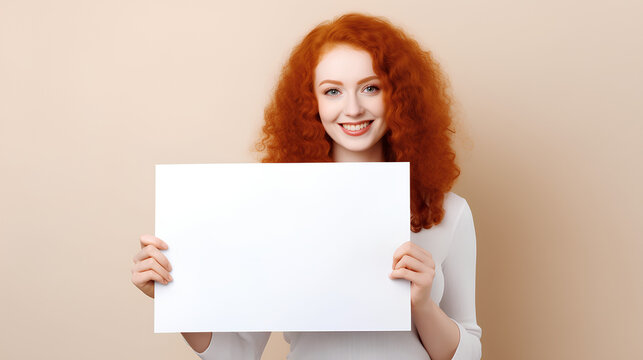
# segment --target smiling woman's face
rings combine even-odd
[[[371,56],[368,52],[356,49],[346,45],[337,45],[323,55],[315,70],[314,84],[320,118],[326,132],[334,142],[334,147],[340,147],[342,152],[349,152],[358,154],[367,152],[380,142],[387,129],[384,119],[385,106],[379,80],[373,69]]]

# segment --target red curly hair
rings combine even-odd
[[[320,119],[313,85],[314,71],[322,55],[337,44],[345,44],[368,52],[372,58],[374,71],[381,80],[385,109],[385,119],[388,129],[382,140],[386,161],[410,162],[411,200],[411,231],[416,232],[440,223],[444,216],[443,199],[461,172],[455,162],[455,153],[451,147],[452,121],[450,106],[451,100],[447,92],[447,80],[429,51],[422,50],[418,43],[385,19],[356,13],[350,13],[319,25],[315,28],[294,48],[288,61],[284,66],[272,98],[264,113],[265,122],[261,139],[256,145],[257,151],[265,152],[261,162],[332,162],[331,149],[333,142],[324,129]]]

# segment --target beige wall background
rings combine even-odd
[[[473,211],[478,237],[477,307],[485,359],[631,359],[643,353],[643,281],[641,219],[643,212],[643,107],[641,87],[643,80],[643,3],[636,1],[431,1],[218,2],[214,1],[0,1],[0,305],[0,359],[46,359],[197,359],[178,334],[153,334],[153,303],[130,283],[131,258],[138,249],[138,235],[154,231],[154,163],[256,162],[251,149],[262,122],[262,113],[281,67],[293,46],[317,23],[351,10],[389,17],[433,52],[449,75],[456,100],[458,161],[463,171],[454,191],[467,199]],[[263,359],[283,359],[289,349],[278,332],[268,344]]]

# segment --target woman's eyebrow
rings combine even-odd
[[[340,81],[332,80],[323,80],[317,85],[320,86],[325,83],[329,83],[337,85],[343,85]],[[370,76],[365,78],[358,81],[358,84],[361,84],[368,81],[375,79],[376,79],[379,77],[374,75],[375,76]]]

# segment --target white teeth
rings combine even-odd
[[[360,130],[368,126],[369,124],[369,122],[364,122],[363,124],[357,125],[341,124],[344,128],[351,131],[355,131]]]

